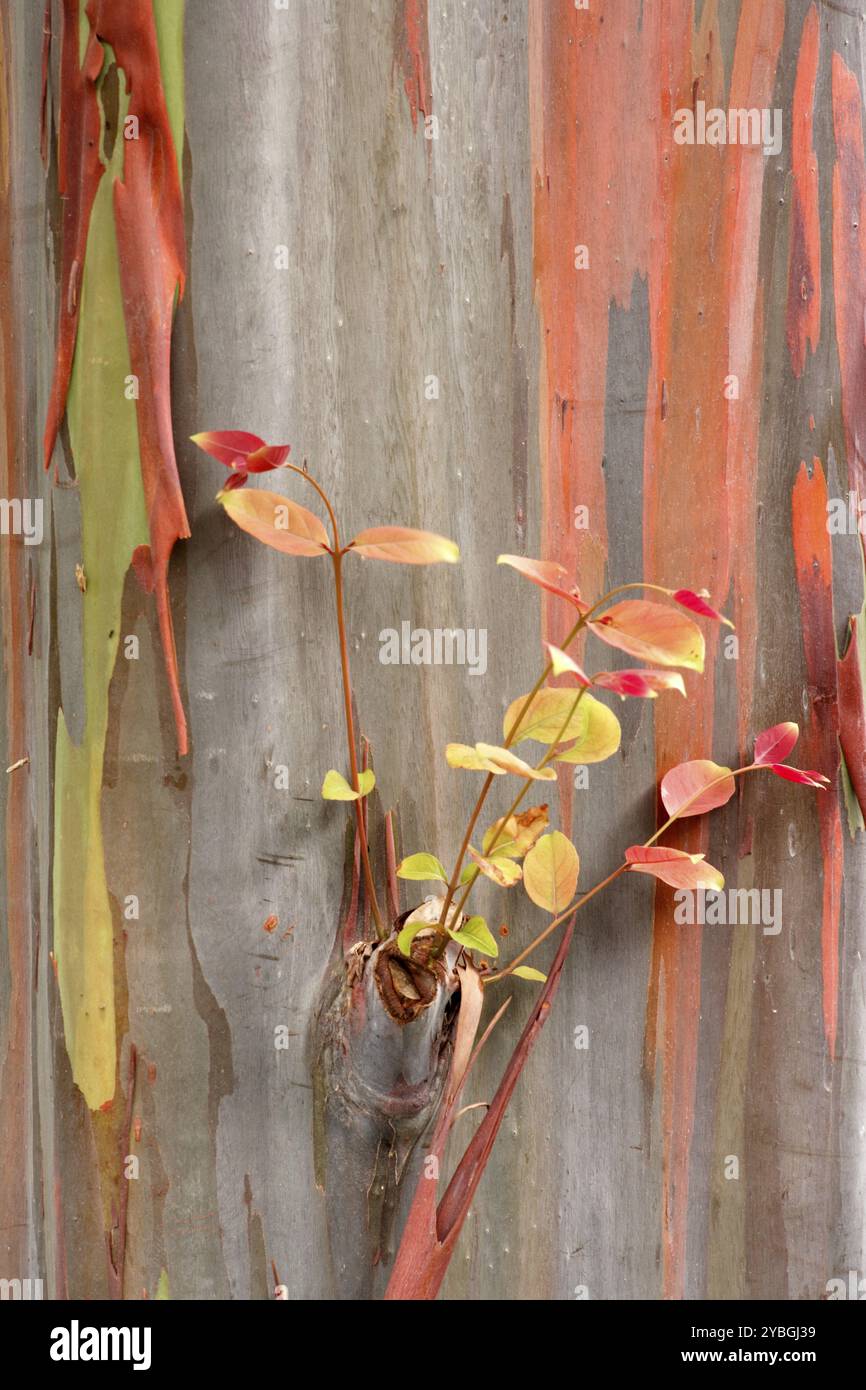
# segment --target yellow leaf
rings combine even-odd
[[[524,865],[524,885],[529,896],[536,904],[554,915],[561,913],[573,899],[576,890],[579,871],[579,857],[571,841],[558,830],[542,837],[527,854]]]
[[[511,731],[527,700],[525,694],[512,702],[507,711],[503,723],[505,737],[514,742],[529,738],[542,743],[567,742],[579,736],[585,727],[587,716],[583,708],[587,697],[583,696],[576,705],[578,693],[573,689],[565,689],[546,687],[538,692],[521,718],[519,726],[512,737]]]
[[[449,767],[481,771],[491,771],[500,776],[505,770],[489,766],[488,762],[479,755],[474,747],[463,744],[449,743],[446,747],[446,760]]]
[[[548,806],[544,804],[540,806],[531,807],[522,813],[498,820],[485,833],[481,847],[486,855],[493,847],[497,856],[506,854],[512,857],[522,857],[533,845],[549,824]]]
[[[621,739],[621,727],[617,716],[604,704],[587,694],[582,697],[580,709],[585,710],[585,725],[575,743],[564,752],[557,755],[556,761],[583,765],[602,761],[613,755],[619,748]]]
[[[522,870],[519,864],[504,855],[500,858],[495,856],[487,857],[479,853],[470,845],[467,852],[477,866],[481,873],[494,882],[503,887],[513,886],[522,877]]]
[[[551,768],[536,769],[515,755],[508,749],[483,743],[477,743],[474,748],[479,757],[487,763],[489,770],[516,774],[534,780],[554,780],[556,776],[555,770]]]
[[[323,799],[342,801],[353,801],[359,799],[359,793],[353,789],[342,774],[333,769],[328,771],[324,779],[321,792]]]

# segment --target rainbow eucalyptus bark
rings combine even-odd
[[[410,913],[405,913],[394,923],[394,934],[384,942],[359,941],[345,951],[341,932],[321,992],[315,1027],[314,1089],[317,1182],[326,1192],[329,1243],[336,1297],[359,1300],[373,1298],[376,1268],[392,1258],[391,1238],[401,1192],[417,1178],[424,1158],[420,1139],[436,1120],[451,1062],[457,980],[453,964],[461,949],[454,943],[439,960],[428,958],[429,942],[414,940],[411,959],[400,953],[395,936]]]

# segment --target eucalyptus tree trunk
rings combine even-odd
[[[682,759],[749,760],[753,732],[792,717],[802,724],[800,763],[832,778],[826,794],[754,777],[713,819],[694,820],[676,844],[708,853],[733,888],[761,890],[769,910],[758,923],[678,925],[670,891],[628,874],[579,916],[551,1014],[517,1085],[445,1280],[444,1296],[465,1299],[822,1298],[866,1263],[864,1248],[864,881],[863,554],[866,190],[863,138],[864,22],[854,7],[779,0],[476,0],[442,7],[423,0],[128,0],[121,12],[98,0],[6,0],[0,26],[0,255],[4,834],[0,1048],[0,1278],[42,1278],[47,1298],[268,1298],[277,1279],[291,1299],[379,1296],[425,1148],[417,1138],[380,1247],[359,1234],[382,1134],[345,1127],[323,1192],[313,1162],[315,1037],[352,900],[352,843],[342,805],[319,800],[322,775],[343,757],[342,692],[326,565],[286,560],[238,533],[213,500],[226,475],[187,441],[196,430],[242,428],[292,448],[330,492],[349,534],[377,522],[423,526],[459,541],[462,566],[419,571],[356,564],[346,594],[357,711],[378,779],[370,830],[375,872],[386,878],[386,811],[393,810],[398,855],[425,848],[453,860],[477,785],[444,763],[446,741],[497,740],[506,703],[533,685],[542,646],[565,635],[561,613],[495,564],[501,551],[561,560],[590,599],[625,580],[707,589],[738,631],[712,630],[704,678],[688,677],[688,697],[624,703],[621,753],[582,776],[561,772],[550,806],[579,848],[585,889],[656,829],[656,779]],[[535,986],[515,982],[514,998],[472,1074],[464,1104],[490,1100],[533,1006]],[[465,664],[385,663],[387,633],[459,628],[469,638]],[[483,890],[478,903],[517,950],[539,926],[531,903]],[[450,1163],[470,1140],[481,1108],[456,1121]]]

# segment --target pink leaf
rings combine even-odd
[[[684,889],[706,888],[718,891],[724,886],[724,878],[718,870],[706,863],[703,854],[693,854],[662,846],[632,846],[625,851],[625,859],[632,871],[645,873],[657,878],[675,888]]]
[[[671,689],[679,691],[682,695],[686,694],[683,679],[679,672],[636,669],[625,669],[614,672],[598,672],[593,678],[592,684],[612,691],[624,698],[627,696],[649,698],[656,698],[660,691]]]
[[[706,603],[707,592],[703,591],[697,593],[687,589],[680,589],[672,593],[673,599],[682,606],[703,616],[719,621],[732,628],[734,625],[730,620]]]
[[[799,735],[798,725],[793,722],[783,722],[764,731],[756,736],[754,751],[754,763],[761,765],[779,763],[787,758],[797,742]]]
[[[679,764],[666,773],[661,783],[661,798],[669,816],[690,816],[702,814],[725,804],[735,792],[735,781],[730,769],[720,766],[709,760],[695,760]]]
[[[806,771],[797,769],[785,764],[774,763],[770,765],[770,770],[779,777],[799,784],[811,786],[822,790],[830,785],[829,778],[815,771]]]
[[[504,554],[498,557],[497,563],[509,565],[526,578],[551,594],[563,598],[574,606],[582,613],[588,611],[588,605],[583,602],[576,586],[568,584],[568,572],[565,566],[553,561],[545,561],[512,555]]]
[[[703,635],[695,623],[673,607],[639,599],[619,602],[608,609],[597,619],[589,622],[588,626],[601,640],[634,656],[665,667],[680,666],[703,671],[705,646]]]

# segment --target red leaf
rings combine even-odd
[[[786,759],[796,744],[799,736],[799,728],[795,722],[783,722],[764,731],[756,736],[754,750],[754,762],[759,765],[778,763]]]
[[[565,584],[569,576],[566,567],[556,562],[538,560],[513,555],[503,554],[498,557],[497,563],[509,565],[526,578],[551,594],[565,599],[583,613],[588,611],[588,605],[581,600],[577,586]]]
[[[735,780],[729,768],[720,766],[709,760],[694,760],[677,765],[665,774],[660,787],[662,801],[669,815],[693,816],[705,813],[725,804],[735,792]]]
[[[230,491],[244,486],[248,480],[249,474],[245,468],[240,468],[231,472],[223,487],[223,491]]]
[[[270,446],[265,445],[248,456],[246,465],[249,472],[255,473],[268,471],[279,468],[284,464],[290,452],[290,445]]]
[[[244,431],[227,430],[204,432],[191,436],[191,440],[205,452],[229,468],[233,468],[241,461],[246,467],[250,456],[268,448],[262,439],[255,435]]]
[[[706,590],[697,593],[687,589],[680,589],[672,593],[673,599],[682,606],[703,616],[719,621],[732,628],[734,625],[730,620],[706,603]]]
[[[724,885],[724,879],[719,871],[706,862],[704,854],[693,854],[664,846],[632,846],[625,851],[625,859],[631,870],[648,874],[675,888],[688,889],[702,887],[719,891]]]
[[[822,790],[831,784],[826,776],[815,771],[806,771],[794,768],[786,764],[775,763],[770,765],[770,770],[778,776],[782,778],[799,784],[811,786]]]

